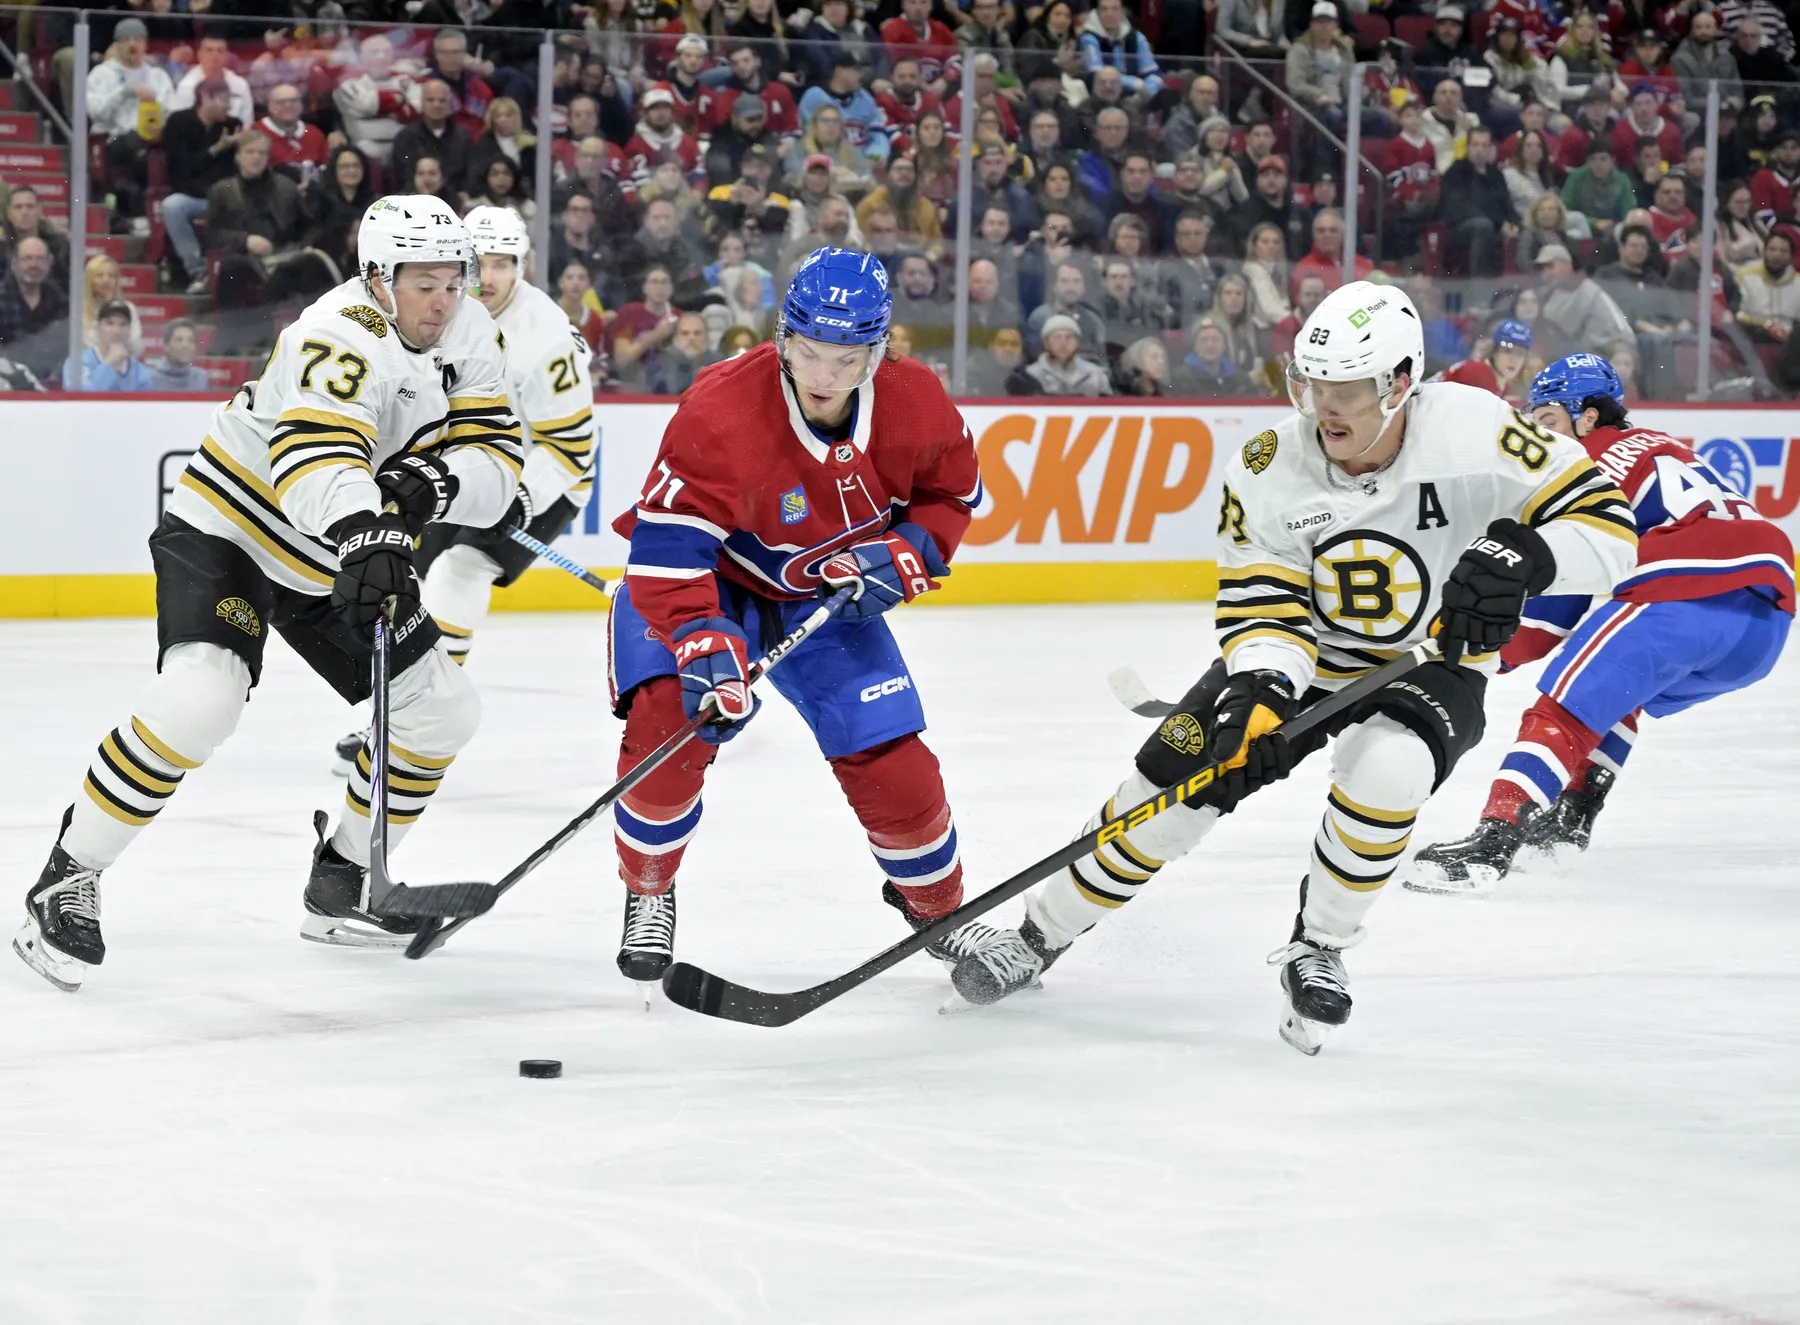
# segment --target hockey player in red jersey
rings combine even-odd
[[[1636,566],[1597,608],[1584,596],[1534,598],[1502,659],[1513,667],[1555,651],[1537,686],[1541,696],[1524,714],[1516,743],[1504,758],[1475,831],[1462,840],[1425,847],[1402,873],[1402,884],[1415,891],[1472,896],[1487,893],[1526,849],[1553,855],[1584,850],[1606,792],[1633,743],[1639,712],[1665,717],[1766,677],[1784,646],[1795,610],[1794,550],[1787,536],[1719,477],[1686,443],[1652,429],[1631,427],[1623,407],[1623,385],[1612,366],[1595,354],[1576,354],[1551,365],[1533,382],[1528,404],[1541,427],[1579,438],[1600,470],[1619,485],[1632,506],[1640,534]]]
[[[882,896],[916,928],[947,913],[962,901],[962,872],[955,830],[936,759],[920,738],[925,719],[913,680],[881,613],[939,587],[982,495],[973,439],[934,375],[919,363],[885,356],[891,299],[880,261],[859,253],[824,247],[805,259],[785,294],[775,342],[707,370],[680,401],[637,505],[614,524],[631,545],[625,583],[612,609],[610,667],[615,710],[625,721],[618,771],[630,770],[681,724],[707,708],[716,715],[701,737],[635,787],[615,808],[615,834],[626,905],[619,969],[633,980],[658,980],[673,958],[674,886],[684,849],[699,825],[704,771],[762,703],[746,686],[749,661],[788,633],[825,592],[852,585],[858,596],[769,674],[769,682],[805,719],[865,832],[884,880]],[[993,930],[971,923],[930,949],[947,962],[979,946]]]
[[[1531,328],[1521,322],[1509,319],[1498,325],[1493,336],[1493,347],[1486,359],[1467,359],[1452,365],[1430,380],[1453,382],[1476,387],[1507,399],[1514,399],[1512,388],[1532,346]]]

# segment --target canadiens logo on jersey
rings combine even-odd
[[[803,487],[796,487],[780,495],[780,520],[783,525],[791,525],[803,521],[808,513],[808,503]]]
[[[355,305],[341,310],[341,316],[356,323],[377,338],[385,338],[388,333],[388,324],[386,318],[376,309],[367,305]]]
[[[1159,739],[1180,753],[1192,756],[1202,756],[1205,752],[1205,740],[1201,724],[1195,716],[1184,713],[1174,713],[1165,719],[1158,732]]]
[[[1378,644],[1402,640],[1415,628],[1430,603],[1430,576],[1415,551],[1392,535],[1364,529],[1347,531],[1315,546],[1312,573],[1312,593],[1315,612],[1339,629]]]
[[[217,616],[253,638],[259,637],[261,632],[261,622],[253,607],[243,598],[233,596],[219,602],[215,610]]]
[[[1245,444],[1242,455],[1244,465],[1253,473],[1262,473],[1274,459],[1277,449],[1278,440],[1274,431],[1270,430],[1258,434]]]

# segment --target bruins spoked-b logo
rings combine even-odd
[[[1178,712],[1168,716],[1159,728],[1158,735],[1163,742],[1182,754],[1199,757],[1205,753],[1205,738],[1199,721],[1194,715]]]
[[[1348,530],[1316,545],[1312,573],[1313,610],[1340,631],[1377,644],[1402,640],[1416,627],[1430,603],[1430,577],[1421,559],[1409,546],[1390,535],[1372,530]]]
[[[215,610],[215,615],[254,638],[259,637],[262,627],[258,616],[253,607],[243,598],[233,596],[219,602]]]

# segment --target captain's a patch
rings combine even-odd
[[[1205,738],[1200,722],[1194,715],[1179,712],[1168,715],[1158,730],[1159,739],[1181,754],[1198,757],[1205,755]]]
[[[1258,434],[1245,443],[1242,453],[1243,464],[1252,472],[1259,474],[1265,470],[1275,457],[1278,441],[1276,433],[1270,430]]]
[[[385,338],[388,334],[388,323],[385,317],[376,309],[368,305],[354,305],[340,310],[342,316],[360,325],[372,335],[378,338]]]
[[[243,598],[234,596],[220,601],[215,608],[216,615],[253,638],[260,637],[262,626],[258,615],[250,603]]]

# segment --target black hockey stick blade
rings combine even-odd
[[[790,993],[770,993],[741,985],[686,962],[675,962],[663,975],[664,994],[672,1003],[703,1015],[760,1026],[785,1026],[854,989],[959,928],[1075,863],[1102,845],[1201,792],[1225,772],[1220,766],[1207,766],[1178,786],[1166,788],[886,949],[858,967],[822,984]],[[1414,668],[1439,656],[1436,641],[1426,641],[1318,702],[1284,725],[1284,731],[1297,736],[1323,723]]]
[[[595,801],[515,867],[496,885],[467,885],[491,888],[492,894],[482,912],[490,908],[498,897],[512,888],[690,740],[708,720],[703,713],[682,726]],[[855,589],[847,587],[836,592],[750,668],[752,685],[850,601]],[[446,925],[427,918],[404,951],[407,958],[418,961],[437,949],[481,911],[451,919]]]
[[[1108,683],[1114,697],[1127,708],[1142,717],[1161,719],[1174,711],[1174,704],[1156,698],[1136,670],[1128,666],[1122,666],[1109,673]]]
[[[473,918],[491,909],[499,895],[496,885],[481,881],[415,886],[395,882],[381,905],[381,913],[387,916],[434,920]]]

